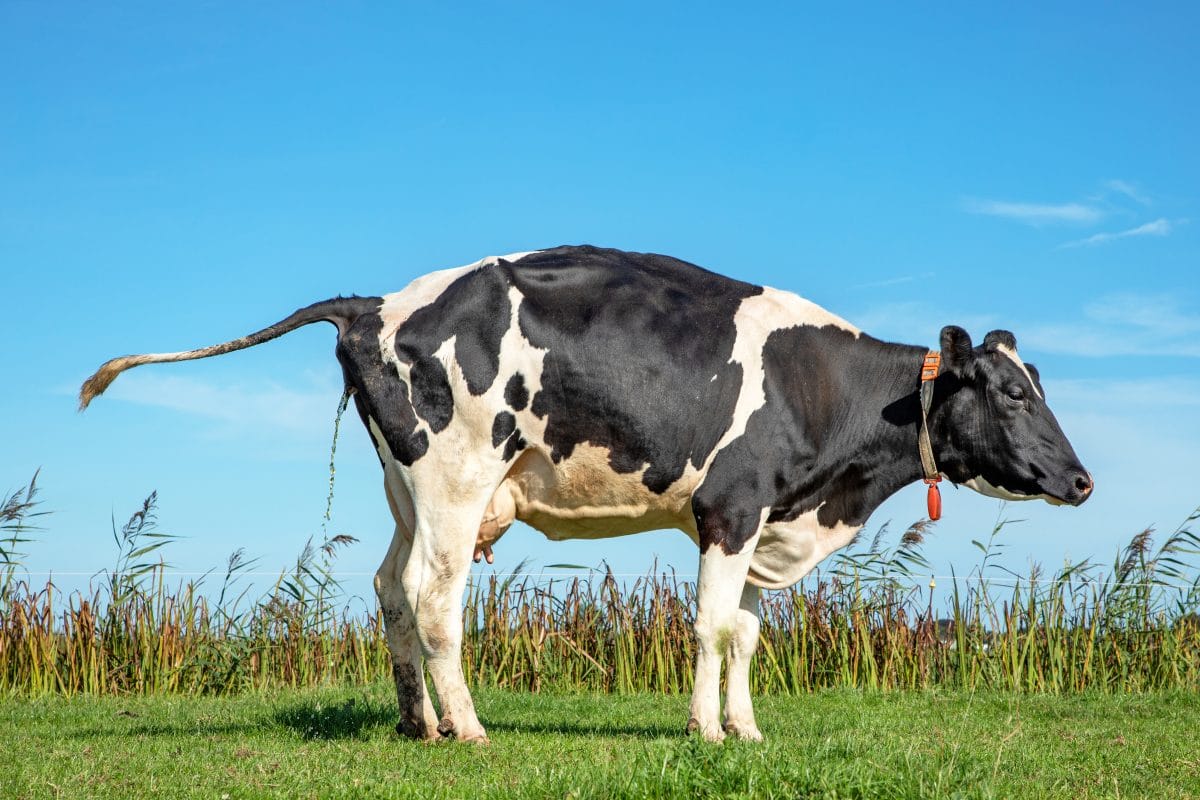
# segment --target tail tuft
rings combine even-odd
[[[120,373],[129,368],[142,363],[137,356],[123,356],[106,362],[89,378],[82,385],[79,396],[78,412],[83,412],[94,398],[104,392]]]

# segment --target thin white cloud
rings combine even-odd
[[[858,289],[881,288],[909,283],[918,280],[928,279],[934,277],[936,273],[930,272],[927,272],[915,275],[909,275],[854,285],[849,288]]]
[[[966,210],[972,213],[1009,219],[1036,226],[1048,224],[1074,223],[1079,224],[1092,224],[1103,218],[1104,212],[1097,207],[1074,202],[1058,204],[1049,204],[978,199],[972,198],[965,202]]]
[[[1008,219],[1034,226],[1058,224],[1094,225],[1106,218],[1114,216],[1129,216],[1137,211],[1136,206],[1146,207],[1152,204],[1152,199],[1133,182],[1119,179],[1110,179],[1102,183],[1102,189],[1097,193],[1085,196],[1082,201],[1059,203],[1016,202],[1003,200],[972,198],[965,199],[964,206],[967,212]],[[1126,236],[1151,235],[1165,235],[1171,226],[1167,220],[1161,219],[1134,229],[1113,233],[1104,233],[1064,245],[1075,246],[1098,244]]]
[[[1059,248],[1069,248],[1093,246],[1104,244],[1120,239],[1133,237],[1150,236],[1168,236],[1173,228],[1170,221],[1164,218],[1160,218],[1151,222],[1126,230],[1115,232],[1101,232],[1085,238],[1064,243]]]
[[[1105,188],[1110,191],[1123,195],[1142,205],[1149,205],[1153,202],[1148,196],[1143,193],[1133,184],[1127,181],[1116,179],[1105,181]]]
[[[1146,409],[1187,409],[1200,407],[1200,379],[1188,376],[1158,376],[1142,379],[1075,379],[1047,381],[1047,390],[1055,404],[1098,412],[1140,412]]]
[[[1023,326],[1020,338],[1023,350],[1093,357],[1134,355],[1200,357],[1200,314],[1182,308],[1177,298],[1165,295],[1126,294],[1109,295],[1084,307],[1082,320],[1049,324]]]
[[[949,311],[922,301],[898,301],[891,303],[871,306],[856,312],[852,310],[847,317],[852,323],[873,336],[887,340],[936,345],[941,327],[950,324],[958,325],[969,331],[976,340],[981,341],[986,332],[1000,326],[1000,318],[992,314],[964,313],[960,311]]]
[[[1189,313],[1181,309],[1177,299],[1168,295],[1148,295],[1132,293],[1121,293],[1107,296],[1085,306],[1084,313],[1090,319],[1110,325],[1135,327],[1160,338],[1171,338],[1200,333],[1200,314]]]
[[[1177,296],[1162,294],[1116,293],[1100,297],[1084,305],[1074,319],[1067,317],[1051,322],[1020,321],[1016,316],[1020,309],[998,309],[998,314],[945,310],[926,301],[900,301],[847,310],[846,317],[873,336],[892,341],[936,343],[941,325],[955,324],[966,328],[978,344],[986,332],[996,327],[1015,330],[1021,352],[1027,356],[1050,353],[1093,358],[1136,355],[1167,357],[1200,358],[1200,310],[1189,307]]]
[[[267,382],[249,385],[209,383],[196,378],[133,373],[114,383],[106,394],[111,399],[147,406],[161,407],[220,423],[229,430],[268,429],[295,434],[302,433],[326,436],[332,422],[342,387],[326,377],[310,376],[307,386],[296,387]]]

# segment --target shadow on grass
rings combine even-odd
[[[333,704],[315,701],[299,704],[277,711],[273,717],[275,722],[294,731],[306,740],[331,740],[363,737],[368,732],[381,727],[392,730],[398,719],[398,713],[393,705],[377,703],[366,700],[352,698]]]
[[[381,727],[391,732],[398,716],[394,706],[351,697],[337,702],[309,700],[265,714],[250,712],[241,721],[197,719],[182,720],[176,723],[141,721],[132,714],[119,712],[111,722],[61,734],[64,738],[89,739],[119,736],[173,737],[242,735],[282,727],[292,730],[307,740],[332,740],[364,737],[370,732]]]
[[[241,721],[194,719],[172,723],[144,721],[119,717],[108,723],[62,734],[65,738],[86,739],[120,736],[174,737],[242,735],[279,726],[291,730],[306,740],[334,740],[364,738],[382,729],[392,736],[398,716],[395,706],[389,702],[375,702],[366,698],[350,698],[333,702],[313,698],[276,710],[267,715],[253,714]],[[672,738],[685,739],[682,726],[652,722],[632,724],[589,719],[578,711],[549,707],[538,721],[499,719],[489,713],[481,721],[490,733],[505,733],[591,737],[629,737],[645,739]]]
[[[391,703],[377,703],[361,699],[349,699],[338,703],[306,702],[277,711],[272,718],[275,722],[294,731],[306,740],[328,740],[361,738],[380,728],[392,731],[398,719],[398,712]],[[682,727],[651,723],[644,725],[628,725],[580,720],[577,714],[564,711],[559,713],[548,712],[545,718],[536,722],[501,720],[486,715],[482,721],[487,731],[496,733],[555,734],[569,736],[595,736],[655,738],[684,736]]]
[[[573,715],[570,720],[558,718],[550,713],[545,720],[537,722],[520,722],[483,719],[482,723],[489,733],[504,732],[535,734],[557,734],[569,736],[587,736],[632,737],[648,739],[669,738],[677,738],[681,740],[685,738],[684,725],[667,725],[659,723],[648,723],[644,725],[616,724],[609,722],[590,722],[578,719],[578,715]]]
[[[215,736],[245,734],[262,729],[262,725],[251,720],[243,723],[211,723],[195,721],[182,722],[178,724],[156,723],[117,722],[102,726],[93,726],[73,731],[61,732],[56,736],[67,739],[78,739],[82,740],[111,737],[129,737],[134,736],[157,737]]]

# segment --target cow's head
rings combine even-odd
[[[943,377],[938,380],[938,393],[944,398],[940,411],[941,447],[939,467],[952,480],[986,495],[1008,500],[1044,499],[1052,503],[1078,505],[1090,496],[1094,484],[1089,473],[1084,469],[1046,402],[1037,370],[1018,357],[1014,335],[1001,329],[987,334],[982,345],[974,348],[967,332],[958,326],[946,326],[941,333]]]

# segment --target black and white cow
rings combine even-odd
[[[926,348],[883,342],[795,294],[736,281],[673,258],[580,246],[492,257],[464,267],[431,273],[388,296],[338,298],[313,305],[260,332],[220,345],[185,352],[121,357],[105,364],[81,389],[81,409],[127,367],[200,358],[257,345],[315,321],[332,322],[338,329],[337,358],[381,461],[396,532],[374,582],[386,623],[403,733],[416,737],[486,740],[461,671],[462,601],[472,556],[485,552],[518,519],[554,539],[610,537],[663,528],[679,528],[699,544],[698,654],[689,728],[714,741],[729,733],[758,740],[747,673],[758,638],[760,589],[790,586],[851,539],[885,498],[924,475],[917,442],[922,418],[918,387]],[[941,331],[942,373],[936,378],[927,422],[938,472],[989,496],[1079,505],[1093,486],[1045,401],[1036,369],[1019,359],[1012,334],[994,330],[975,348],[965,330],[950,325]],[[437,715],[423,683],[423,655],[441,707]],[[723,656],[727,661],[727,693],[722,721],[718,683]]]

